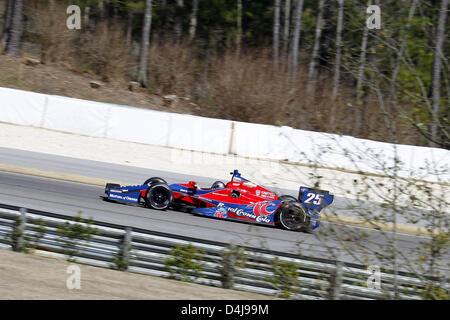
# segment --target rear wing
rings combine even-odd
[[[329,191],[322,190],[308,187],[301,186],[299,190],[299,194],[298,199],[304,206],[320,212],[324,208],[330,205],[334,201],[334,196],[329,193]]]

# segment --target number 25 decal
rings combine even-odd
[[[320,205],[321,201],[322,198],[320,194],[310,193],[307,194],[307,198],[304,202],[308,204],[312,204],[311,203],[316,205]]]

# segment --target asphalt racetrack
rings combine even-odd
[[[0,203],[19,206],[73,216],[80,214],[85,218],[92,218],[101,221],[180,235],[279,251],[296,254],[300,252],[304,255],[332,259],[338,259],[346,262],[361,263],[368,250],[382,254],[385,249],[388,254],[392,234],[379,231],[355,227],[343,226],[322,222],[320,228],[321,232],[308,233],[287,231],[272,227],[208,218],[187,213],[172,211],[159,211],[137,206],[103,201],[100,197],[105,194],[102,187],[5,172],[0,172]],[[217,179],[189,176],[171,172],[154,171],[146,169],[30,152],[12,149],[0,148],[0,162],[14,165],[51,171],[77,174],[91,177],[110,178],[111,182],[120,181],[134,181],[138,185],[150,176],[160,176],[170,183],[194,180],[201,185],[208,186]],[[428,238],[397,234],[397,250],[409,258],[413,258],[410,252]],[[350,252],[343,247],[349,247],[353,243],[346,243],[345,239],[348,233],[367,232],[363,247],[355,246]],[[336,235],[329,237],[322,236],[331,228],[335,229]],[[370,253],[369,260],[376,259]],[[401,254],[398,261],[402,262]]]

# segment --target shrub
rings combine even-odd
[[[99,231],[95,228],[91,227],[93,219],[85,220],[80,215],[74,218],[75,223],[66,222],[62,225],[58,226],[57,231],[59,237],[57,241],[62,245],[64,254],[68,257],[68,261],[75,261],[74,257],[80,253],[79,243],[82,241],[89,241],[93,235],[99,234]]]
[[[200,273],[202,272],[204,263],[202,261],[201,263],[203,251],[198,250],[196,247],[191,244],[186,245],[177,245],[169,250],[169,254],[171,257],[165,260],[165,265],[167,270],[170,274],[169,278],[180,280],[188,282],[192,282],[199,278],[205,277]]]
[[[291,298],[292,294],[299,292],[299,279],[298,281],[299,274],[298,267],[295,263],[286,261],[280,261],[277,257],[271,261],[273,276],[266,279],[278,292],[278,296],[288,299]]]

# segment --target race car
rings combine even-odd
[[[175,209],[200,215],[222,219],[242,221],[274,226],[290,230],[314,230],[319,226],[320,216],[320,211],[333,202],[334,196],[327,191],[301,186],[299,190],[298,199],[289,195],[279,195],[242,177],[238,170],[234,170],[230,181],[226,184],[220,181],[215,181],[210,188],[200,188],[195,181],[170,185],[163,179],[159,177],[148,178],[142,185],[127,186],[111,183],[106,183],[104,200],[117,202],[132,203],[158,210]]]

